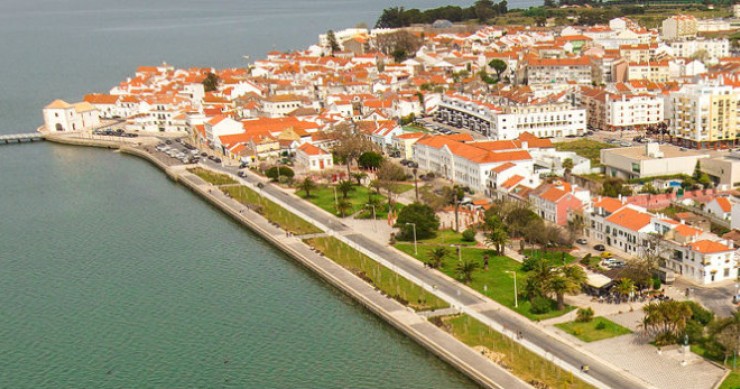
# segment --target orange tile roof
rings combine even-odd
[[[547,190],[539,195],[540,198],[549,202],[555,203],[565,196],[568,193],[555,187],[552,187]]]
[[[603,197],[593,203],[594,208],[602,208],[610,213],[614,213],[623,206],[622,202],[615,198],[609,197]]]
[[[308,155],[327,155],[328,153],[322,149],[309,143],[304,143],[297,149]]]
[[[651,220],[651,215],[637,211],[631,208],[625,208],[607,217],[606,221],[610,222],[629,230],[636,232],[650,224]]]
[[[517,166],[513,163],[511,162],[507,162],[492,169],[491,169],[493,172],[500,173],[508,169]]]
[[[502,185],[505,189],[509,189],[514,187],[515,186],[525,178],[519,175],[514,175],[504,182]]]
[[[735,250],[721,243],[708,240],[701,240],[689,244],[690,248],[695,251],[704,254],[708,254],[724,252],[732,251]]]
[[[732,205],[729,200],[725,197],[718,197],[714,200],[716,200],[718,204],[724,212],[731,212],[732,210]]]
[[[685,237],[690,237],[700,235],[702,232],[702,230],[683,224],[679,224],[675,229],[675,232]]]

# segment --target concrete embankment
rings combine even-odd
[[[51,137],[49,141],[71,145],[101,147],[120,150],[121,152],[143,158],[162,170],[172,179],[199,195],[222,212],[248,228],[335,287],[354,299],[372,312],[421,345],[484,387],[497,388],[531,388],[521,380],[429,322],[423,317],[394,300],[383,295],[371,285],[331,260],[315,252],[300,239],[290,236],[260,215],[222,193],[221,191],[192,174],[182,166],[173,167],[167,165],[150,153],[142,149],[109,141],[88,139],[61,138]]]

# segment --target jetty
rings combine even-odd
[[[40,141],[45,139],[45,135],[37,132],[35,133],[25,133],[5,135],[0,135],[0,144],[24,143],[29,142]]]

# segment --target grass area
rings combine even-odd
[[[526,249],[523,254],[529,257],[539,258],[543,258],[547,259],[550,264],[554,266],[559,266],[572,263],[577,259],[567,252],[561,251],[541,250],[537,249]]]
[[[194,167],[187,170],[196,175],[205,181],[214,185],[225,185],[236,184],[237,182],[233,179],[227,175],[219,173],[213,172],[213,171],[198,167]]]
[[[323,237],[307,240],[306,242],[340,265],[346,268],[372,284],[387,295],[416,310],[428,310],[444,308],[448,306],[445,302],[417,285],[387,268],[335,238],[329,237]]]
[[[556,324],[557,327],[585,342],[591,342],[610,338],[631,333],[630,330],[615,323],[603,317],[596,317],[589,322],[571,322]]]
[[[725,379],[719,387],[718,389],[735,389],[740,388],[740,371],[734,369]]]
[[[387,203],[383,204],[375,206],[375,218],[379,220],[387,219],[389,210],[388,204]],[[373,219],[373,212],[371,207],[363,207],[360,211],[355,217],[357,219]],[[399,203],[394,203],[393,209],[395,210],[396,214],[401,211],[404,207],[404,205]]]
[[[596,167],[601,166],[600,157],[600,150],[611,148],[615,148],[612,145],[588,139],[578,139],[578,140],[567,142],[554,143],[554,147],[559,151],[572,151],[582,157],[590,159],[592,167]]]
[[[550,312],[543,314],[534,314],[530,312],[531,304],[527,299],[521,297],[527,276],[525,272],[521,271],[521,263],[504,256],[497,256],[493,250],[463,247],[461,251],[461,256],[463,260],[475,261],[482,265],[473,274],[473,280],[468,286],[516,312],[532,320],[542,320],[563,315],[573,309],[570,305],[561,311],[556,311],[556,304],[553,300]],[[414,255],[414,248],[413,243],[396,243],[396,248],[420,260],[429,259],[431,250],[437,245],[421,245],[418,251],[420,255]],[[456,266],[458,262],[456,248],[450,248],[449,253],[443,261],[440,271],[452,277],[456,277]],[[520,294],[518,301],[518,307],[515,307],[514,288],[514,277],[511,272],[516,272],[517,287]],[[482,268],[484,254],[489,256],[489,270],[487,271]]]
[[[347,201],[351,204],[351,207],[345,211],[345,215],[349,216],[363,209],[368,202],[369,196],[371,196],[382,204],[386,197],[374,193],[370,194],[371,189],[363,186],[355,186],[353,190],[348,193]],[[337,215],[334,186],[324,186],[311,191],[311,197],[306,199],[330,213]],[[342,192],[336,191],[336,200],[342,200]],[[376,206],[376,210],[380,216],[382,206]],[[298,193],[304,197],[305,193],[300,191]]]
[[[414,189],[414,185],[412,184],[398,183],[391,187],[391,191],[396,194],[401,194],[409,191]]]
[[[297,235],[322,232],[319,228],[301,218],[269,200],[264,198],[254,191],[244,186],[223,186],[220,189],[241,203],[250,206],[255,209],[263,215],[269,220]]]
[[[576,378],[571,374],[522,346],[520,344],[467,315],[460,315],[452,317],[445,317],[438,322],[445,330],[464,343],[472,347],[481,346],[486,348],[492,352],[498,364],[510,371],[515,375],[535,387],[582,389],[593,387]]]
[[[436,237],[428,239],[420,240],[419,239],[418,244],[427,245],[440,245],[447,246],[454,245],[471,246],[475,246],[478,242],[467,242],[462,239],[462,234],[450,229],[437,231]]]

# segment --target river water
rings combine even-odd
[[[186,387],[283,388],[287,387],[450,388],[474,387],[469,380],[244,229],[234,223],[143,161],[108,151],[44,144],[0,146],[0,388],[75,388]],[[304,0],[278,1],[250,0],[64,0],[3,0],[0,11],[0,134],[33,131],[41,122],[40,108],[57,97],[77,102],[85,92],[104,92],[139,66],[168,62],[181,67],[209,65],[219,67],[244,65],[243,54],[257,59],[270,50],[304,48],[326,29],[339,29],[363,22],[372,25],[382,8],[394,5],[425,8],[464,1],[418,1]]]

